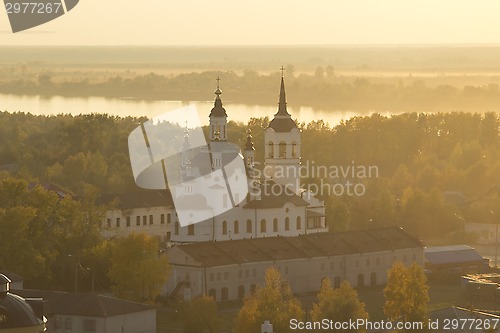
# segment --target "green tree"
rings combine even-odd
[[[112,284],[112,288],[114,292],[118,297],[134,301],[153,302],[156,297],[160,294],[161,289],[166,282],[168,278],[170,270],[167,257],[158,253],[158,243],[154,238],[142,233],[132,233],[128,235],[129,236],[117,238],[112,246],[111,262],[108,274]]]
[[[290,328],[289,321],[292,319],[302,320],[303,314],[300,302],[294,297],[288,283],[282,279],[279,272],[276,268],[272,267],[266,271],[265,286],[257,289],[256,293],[244,299],[244,303],[238,314],[235,325],[235,333],[252,333],[260,331],[260,326],[265,320],[269,320],[273,325],[274,331],[282,333],[293,332]]]
[[[222,322],[217,312],[217,305],[212,297],[203,296],[182,304],[180,311],[180,317],[183,324],[185,333],[217,333],[222,323]]]
[[[388,319],[394,322],[398,321],[405,322],[417,322],[426,323],[428,316],[428,305],[429,301],[427,280],[422,267],[414,263],[409,268],[400,262],[396,262],[388,273],[388,279],[386,287],[384,291],[385,302],[384,307],[384,312]],[[403,330],[400,332],[410,332],[413,330]]]
[[[320,321],[323,319],[329,319],[335,322],[348,322],[351,320],[355,321],[359,319],[368,319],[368,314],[365,309],[365,304],[359,301],[357,293],[345,279],[337,289],[332,288],[330,280],[326,278],[322,282],[322,286],[317,296],[318,302],[314,304],[310,314],[313,321]],[[332,332],[366,332],[366,329],[350,330],[337,330],[333,329]]]

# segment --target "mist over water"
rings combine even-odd
[[[69,114],[73,115],[99,113],[122,117],[130,116],[151,118],[172,110],[191,104],[195,104],[203,125],[208,125],[208,116],[213,105],[213,101],[148,101],[133,99],[112,99],[100,97],[72,98],[58,96],[50,97],[4,94],[0,94],[0,111],[32,113],[34,115],[48,115]],[[333,126],[339,124],[342,120],[346,120],[355,116],[368,115],[373,112],[357,112],[348,110],[342,111],[337,110],[325,111],[317,111],[310,107],[288,108],[294,119],[307,124],[313,121],[322,120]],[[250,118],[271,117],[277,112],[277,107],[224,103],[228,116],[228,121],[233,121],[247,123]],[[391,115],[387,111],[384,115]]]

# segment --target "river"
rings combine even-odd
[[[132,99],[114,99],[98,97],[73,98],[57,96],[50,97],[27,95],[0,94],[0,111],[16,112],[18,111],[35,115],[46,115],[69,114],[73,115],[97,113],[103,113],[119,117],[134,116],[144,116],[151,118],[172,110],[191,104],[195,105],[203,125],[208,125],[208,116],[213,105],[213,101],[195,101],[191,102],[175,101],[148,101]],[[312,121],[321,119],[333,126],[338,124],[342,121],[361,114],[353,111],[318,111],[308,107],[296,108],[289,106],[288,110],[292,117],[300,122],[308,123]],[[235,104],[223,101],[228,116],[228,120],[246,123],[251,117],[272,117],[277,111],[277,107],[249,105],[243,104]],[[371,113],[362,113],[366,116]]]

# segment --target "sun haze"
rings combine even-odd
[[[108,0],[82,0],[71,12],[51,22],[24,32],[12,35],[5,10],[0,15],[0,45],[310,45],[375,44],[500,44],[500,21],[498,17],[500,2],[491,0],[477,2],[466,0],[431,0],[413,1],[385,0],[281,1],[268,1],[264,0],[244,1],[225,0],[211,1],[193,0],[177,1],[144,0],[138,1]]]

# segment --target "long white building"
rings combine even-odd
[[[424,258],[424,251],[422,243],[398,227],[339,233],[319,233],[288,237],[276,237],[256,238],[240,240],[176,245],[169,249],[169,256],[172,267],[172,274],[165,291],[167,295],[189,298],[205,295],[213,296],[216,301],[238,300],[254,291],[257,286],[264,286],[265,271],[271,266],[279,269],[284,279],[288,281],[294,293],[314,292],[320,290],[322,278],[330,278],[334,287],[340,286],[341,281],[346,280],[353,286],[358,288],[383,284],[387,282],[387,272],[397,260],[408,265],[415,263],[423,266]]]

